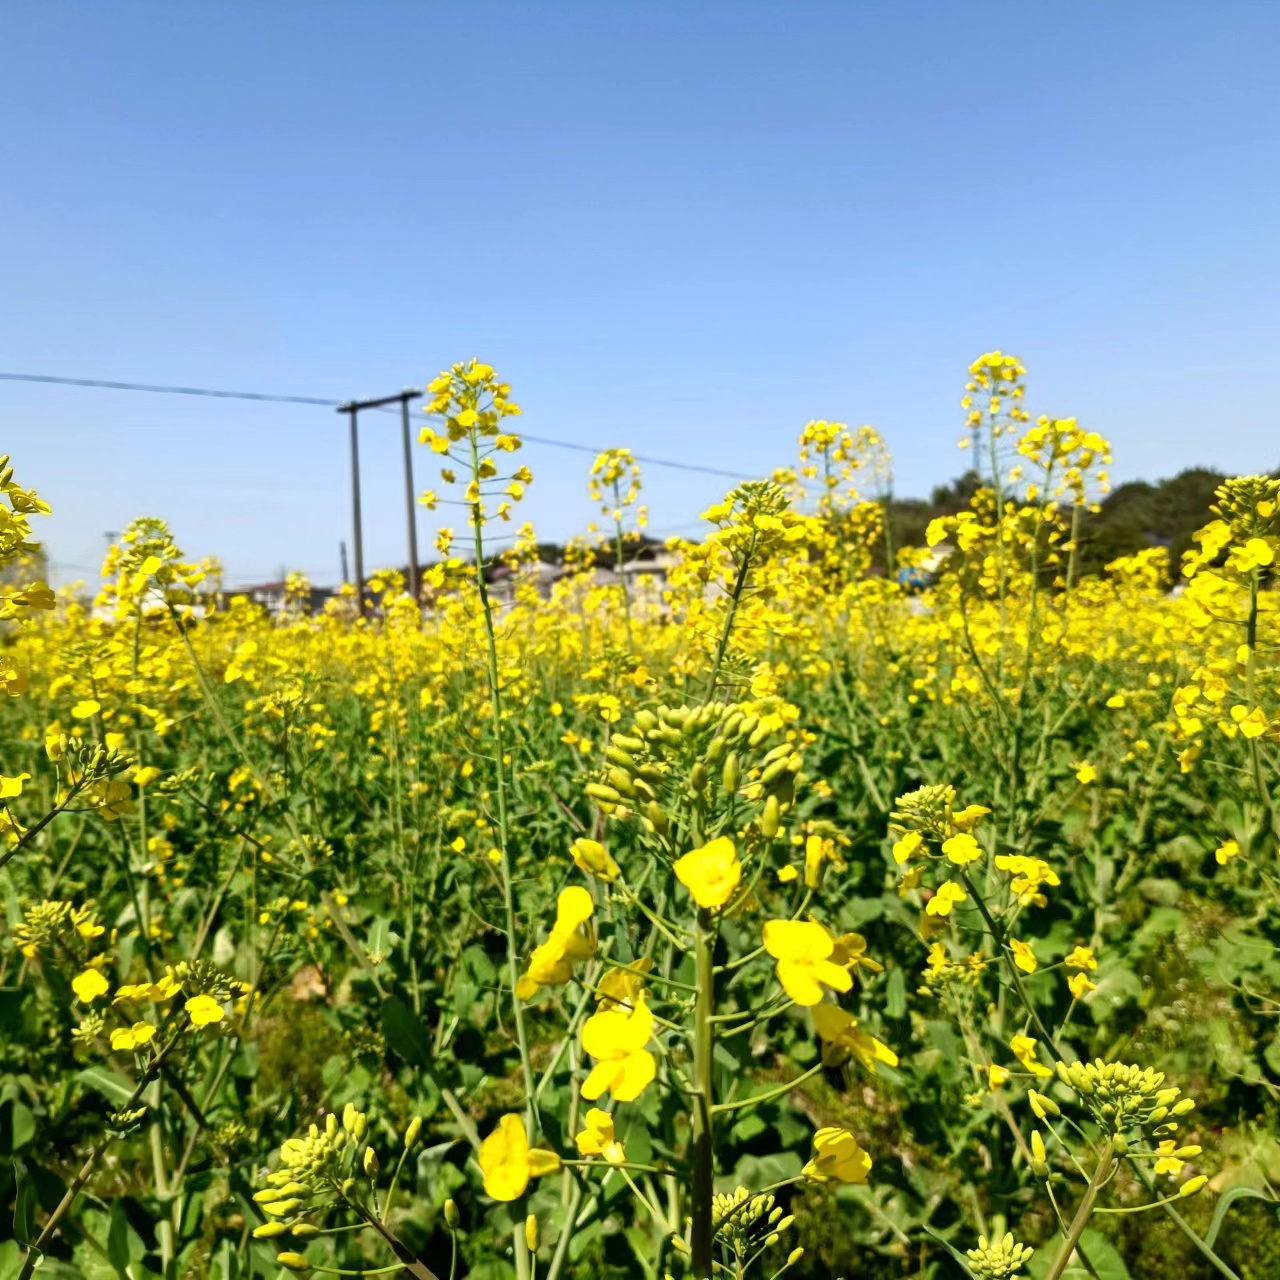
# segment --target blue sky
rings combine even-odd
[[[898,491],[920,495],[961,470],[959,397],[968,360],[992,346],[1018,352],[1029,367],[1029,408],[1082,420],[1115,441],[1118,478],[1166,475],[1199,462],[1241,472],[1280,465],[1279,158],[1280,7],[1272,3],[815,3],[532,3],[321,0],[41,2],[5,7],[4,164],[0,187],[0,370],[346,397],[391,393],[475,353],[512,380],[528,432],[760,474],[794,459],[794,436],[814,416],[877,425],[895,449]],[[334,581],[338,539],[349,536],[344,422],[328,410],[0,384],[0,448],[57,508],[43,529],[63,580],[99,563],[104,533],[140,513],[165,515],[189,555],[221,554],[232,581],[260,579],[288,565]],[[396,419],[370,415],[363,432],[368,563],[404,562]],[[583,455],[531,445],[524,456],[538,476],[524,510],[546,536],[562,538],[590,519]],[[649,468],[646,488],[656,530],[688,532],[724,481]]]

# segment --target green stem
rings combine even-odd
[[[699,1280],[709,1280],[713,1273],[713,1197],[714,1193],[713,1094],[713,1044],[714,976],[713,951],[715,934],[713,917],[708,909],[698,910],[695,958],[698,992],[695,1010],[694,1055],[694,1096],[692,1141],[691,1236],[691,1274]]]
[[[1074,1216],[1058,1254],[1046,1275],[1044,1280],[1060,1280],[1077,1247],[1082,1234],[1093,1212],[1098,1192],[1114,1169],[1114,1158],[1110,1142],[1108,1142]]]

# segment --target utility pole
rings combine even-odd
[[[358,415],[361,410],[381,408],[399,403],[401,407],[404,464],[410,551],[410,574],[413,593],[417,600],[418,565],[417,561],[416,524],[409,431],[408,402],[424,393],[418,388],[409,388],[395,395],[362,401],[350,401],[337,406],[337,411],[349,415],[352,492],[353,548],[356,595],[359,615],[363,616],[365,609],[362,514],[359,470]]]
[[[421,608],[420,572],[416,524],[416,500],[413,477],[409,407],[410,394],[406,394],[401,400],[402,443],[409,558],[409,581],[410,593],[416,604]]]

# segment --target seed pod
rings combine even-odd
[[[665,836],[669,829],[669,820],[665,812],[656,801],[652,801],[645,807],[644,812],[653,826],[657,834]]]
[[[763,758],[761,762],[762,766],[767,766],[778,760],[787,758],[791,752],[791,744],[784,742],[772,748]]]
[[[773,839],[777,834],[780,823],[780,807],[777,796],[771,794],[765,803],[760,822],[762,833],[768,838]]]
[[[646,732],[653,729],[657,726],[657,718],[652,711],[643,708],[634,715],[634,724],[642,731]]]
[[[606,749],[605,756],[608,761],[629,771],[635,770],[636,763],[632,756],[625,750],[618,746],[616,740]]]
[[[744,718],[744,713],[739,709],[734,709],[725,717],[721,727],[721,732],[727,741],[735,737],[739,726]]]
[[[770,730],[767,721],[762,721],[755,726],[748,739],[748,747],[755,748],[767,737]]]
[[[730,752],[724,763],[722,778],[724,791],[730,795],[734,795],[738,790],[741,780],[741,770],[739,757],[737,752]]]
[[[737,737],[740,739],[744,737],[750,738],[750,736],[755,730],[759,723],[759,716],[752,714],[743,717],[737,727]]]
[[[704,758],[707,763],[713,765],[719,763],[727,748],[727,742],[723,736],[717,735],[709,743],[704,754]]]
[[[707,783],[707,770],[705,764],[700,760],[695,762],[690,771],[690,784],[695,791],[700,792],[704,789]]]
[[[614,788],[597,782],[587,783],[585,790],[586,794],[595,799],[614,804],[621,803],[622,797]]]
[[[628,752],[637,752],[643,750],[644,744],[643,739],[618,733],[612,735],[612,745]]]

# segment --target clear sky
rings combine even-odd
[[[0,370],[341,397],[389,394],[475,353],[512,381],[528,432],[759,474],[794,460],[794,437],[810,417],[876,424],[895,449],[899,493],[922,494],[961,470],[959,399],[968,361],[991,346],[1017,352],[1029,367],[1029,409],[1078,418],[1114,440],[1118,478],[1163,476],[1200,462],[1242,472],[1280,465],[1280,164],[1280,4],[1226,0],[1108,0],[1104,3],[595,1],[259,0],[30,0],[5,4],[0,186]],[[57,508],[44,530],[63,580],[99,563],[104,533],[143,513],[165,515],[189,555],[221,554],[232,582],[261,579],[288,565],[334,581],[338,539],[349,536],[345,424],[332,410],[0,384],[0,448]],[[396,419],[369,415],[364,460],[368,564],[404,562]],[[531,445],[524,456],[537,475],[524,511],[546,536],[562,538],[590,519],[583,455]],[[688,531],[726,481],[649,468],[647,490],[656,531]],[[418,448],[419,482],[428,483],[429,452]],[[420,515],[426,543],[437,517]]]

